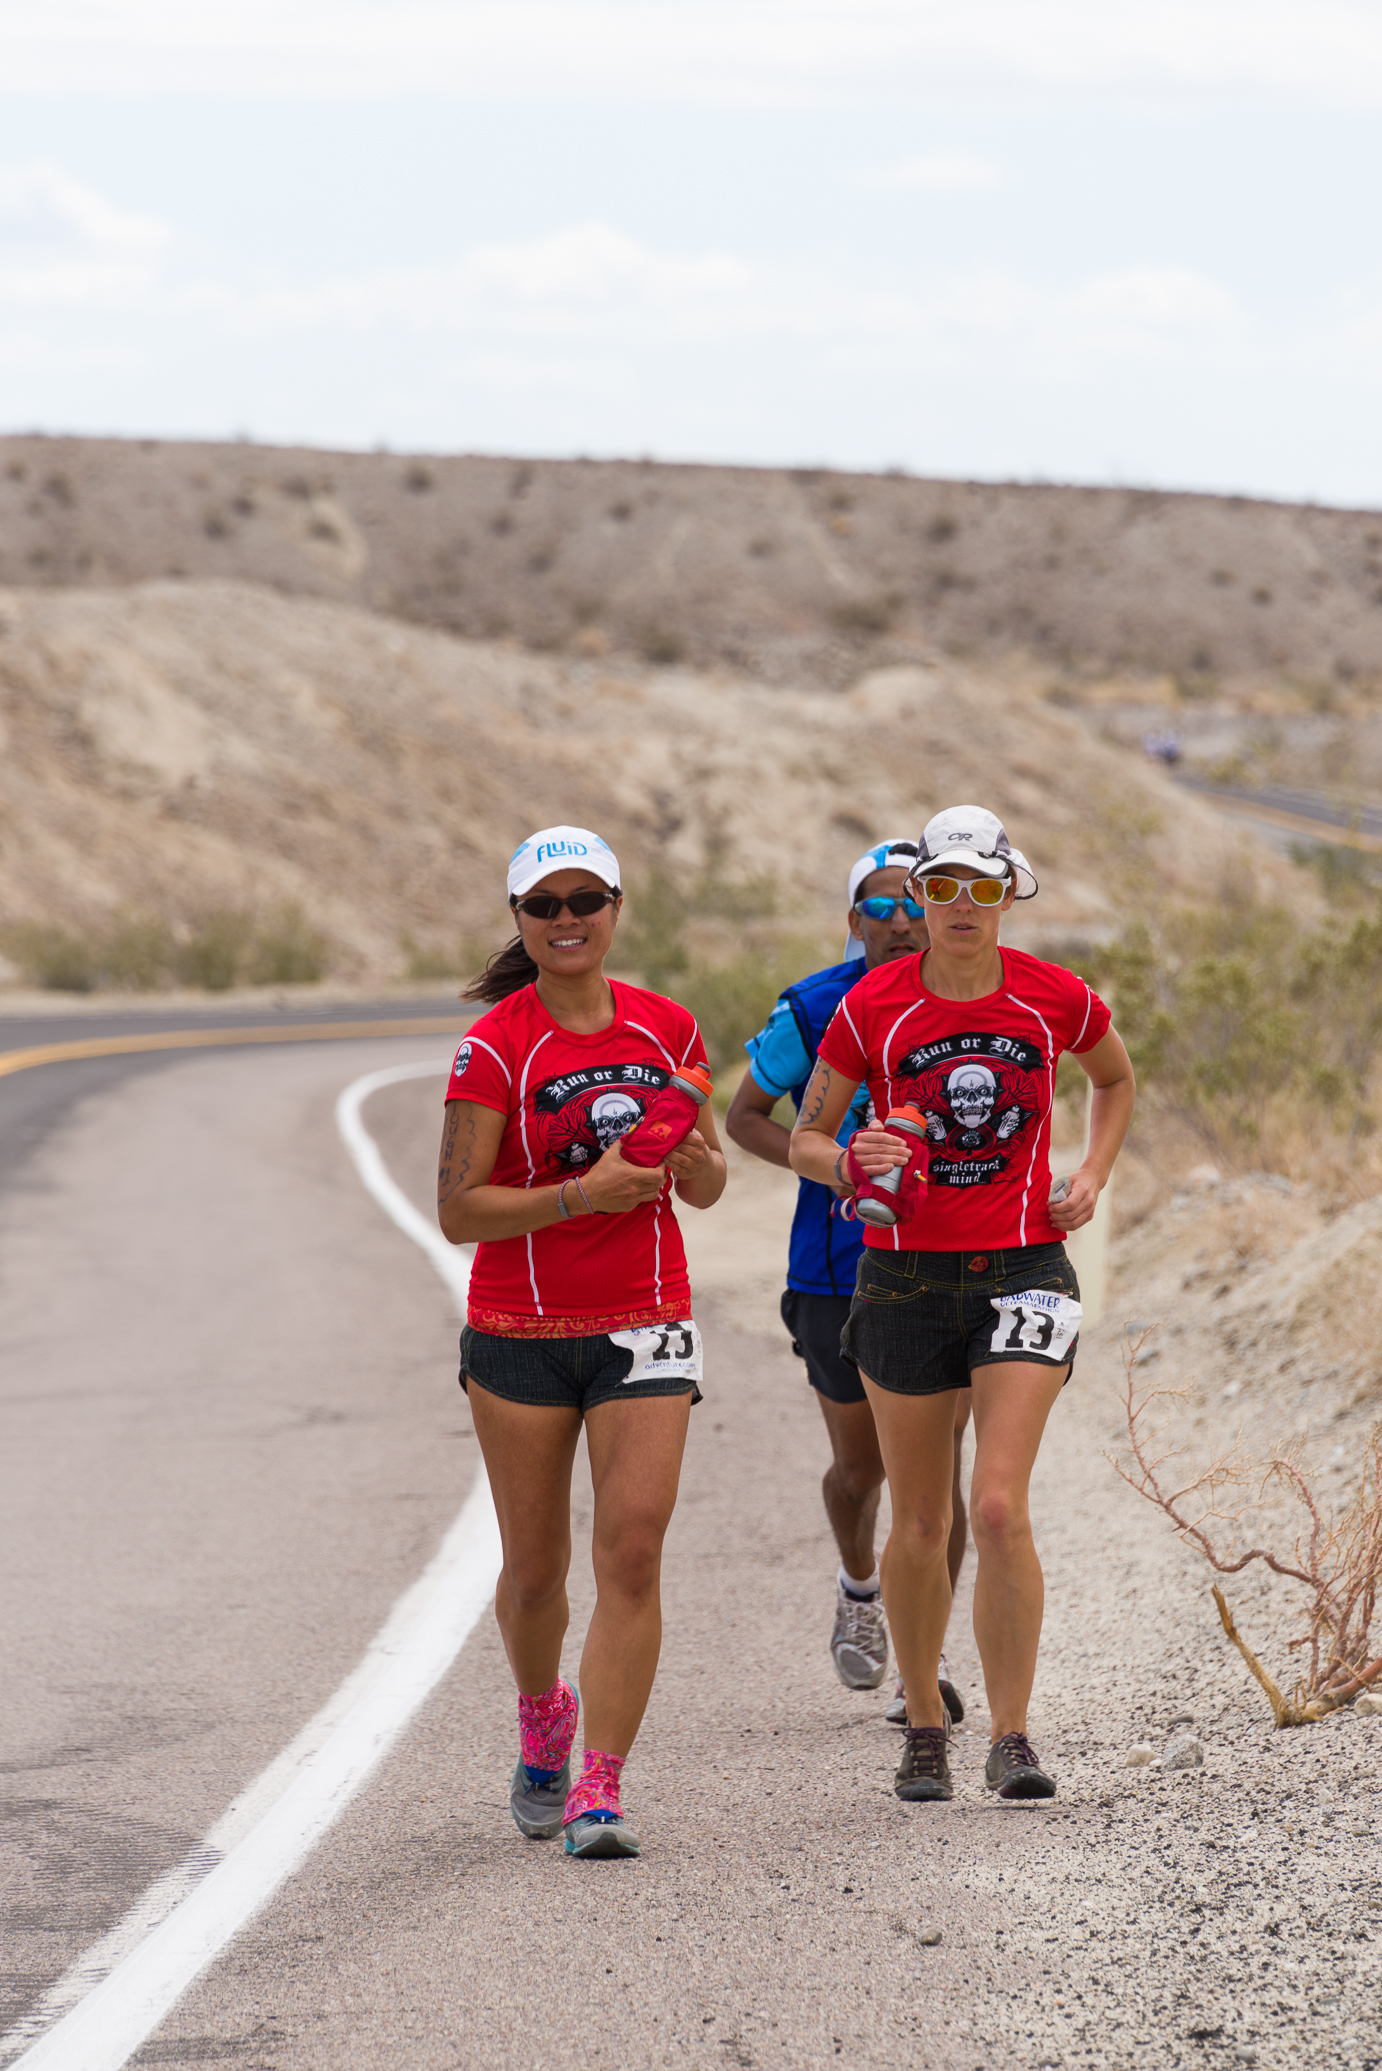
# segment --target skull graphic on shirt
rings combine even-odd
[[[575,1071],[543,1083],[534,1091],[533,1102],[539,1140],[549,1159],[568,1170],[579,1171],[594,1163],[609,1147],[636,1125],[654,1096],[668,1080],[669,1073],[658,1065],[641,1064]]]
[[[925,1116],[931,1149],[929,1184],[967,1186],[992,1183],[1004,1173],[1014,1153],[1024,1148],[1031,1126],[1043,1107],[1042,1054],[1030,1045],[978,1035],[948,1040],[902,1058],[894,1078],[893,1099],[914,1104]]]

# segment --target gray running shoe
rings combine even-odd
[[[986,1762],[985,1779],[987,1786],[1006,1800],[1049,1799],[1056,1795],[1056,1781],[1042,1770],[1040,1763],[1025,1734],[1013,1733],[1003,1736],[993,1744]]]
[[[567,1855],[580,1858],[637,1857],[641,1852],[641,1845],[637,1836],[621,1817],[613,1820],[603,1820],[587,1815],[575,1817],[565,1828],[565,1851]]]
[[[520,1757],[511,1779],[510,1805],[515,1823],[526,1838],[553,1839],[561,1832],[563,1814],[572,1783],[572,1757],[570,1751],[560,1772],[547,1783],[533,1783]],[[579,1723],[579,1691],[572,1685],[577,1704],[577,1727]],[[575,1744],[575,1733],[573,1729],[572,1750]]]
[[[952,1724],[957,1725],[963,1721],[965,1710],[962,1698],[950,1678],[945,1656],[941,1655],[939,1667],[939,1687],[941,1696]],[[885,1720],[892,1725],[905,1726],[907,1722],[905,1688],[902,1679],[898,1677],[895,1694],[885,1713]]]
[[[521,1759],[516,1765],[511,1781],[510,1805],[515,1824],[527,1838],[554,1839],[561,1831],[562,1817],[572,1783],[571,1760],[569,1755],[563,1769],[549,1783],[532,1783]]]
[[[906,1726],[902,1756],[895,1778],[895,1794],[907,1802],[948,1801],[953,1797],[953,1787],[948,1764],[948,1745],[950,1730],[948,1724],[942,1727]]]
[[[841,1681],[852,1690],[877,1688],[885,1677],[888,1661],[888,1644],[881,1597],[863,1600],[850,1596],[842,1585],[837,1585],[837,1608],[830,1646],[833,1662]]]

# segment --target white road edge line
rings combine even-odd
[[[354,1671],[295,1739],[237,1799],[199,1847],[152,1885],[125,1917],[56,1982],[33,2012],[0,2038],[0,2059],[26,2071],[120,2071],[198,1976],[309,1854],[370,1775],[449,1667],[491,1599],[501,1564],[499,1533],[484,1467],[434,1559],[396,1604]],[[362,1182],[396,1224],[427,1253],[464,1317],[472,1251],[452,1248],[396,1185],[360,1116],[364,1100],[383,1086],[447,1071],[447,1063],[406,1064],[366,1074],[342,1091],[336,1106],[336,1123]]]

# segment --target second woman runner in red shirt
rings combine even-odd
[[[1026,1736],[1043,1610],[1043,1581],[1028,1514],[1028,1486],[1047,1418],[1072,1368],[1081,1313],[1076,1279],[1061,1239],[1090,1221],[1128,1127],[1135,1092],[1131,1065],[1102,1000],[1068,970],[998,944],[1001,914],[1038,887],[995,815],[970,805],[941,812],[925,828],[912,879],[925,903],[929,949],[876,967],[843,1000],[825,1033],[789,1149],[797,1173],[846,1191],[904,1168],[897,1223],[869,1228],[840,1350],[857,1365],[871,1405],[891,1494],[893,1526],[881,1563],[882,1593],[906,1693],[907,1734],[894,1788],[904,1800],[950,1799],[949,1728],[936,1677],[951,1602],[947,1566],[956,1390],[972,1389],[975,1452],[969,1515],[977,1556],[973,1619],[992,1721],[985,1782],[1005,1798],[1052,1797],[1056,1787]],[[1062,1199],[1050,1201],[1049,1138],[1057,1059],[1069,1050],[1094,1086],[1088,1151]],[[881,1123],[904,1105],[921,1113],[930,1170],[924,1195],[909,1187],[918,1143]],[[867,1082],[877,1119],[841,1153],[835,1137],[861,1083]]]

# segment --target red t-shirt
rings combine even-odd
[[[560,1028],[544,1009],[532,984],[511,995],[475,1022],[457,1052],[445,1098],[473,1101],[507,1117],[490,1183],[524,1188],[553,1185],[586,1171],[615,1139],[633,1126],[679,1066],[707,1061],[697,1024],[687,1009],[657,994],[612,981],[616,1017],[610,1027],[589,1035]],[[479,1242],[471,1277],[467,1319],[479,1330],[504,1335],[571,1337],[688,1319],[692,1314],[684,1248],[672,1204],[670,1179],[657,1200],[617,1215],[586,1216],[573,1186],[566,1195],[572,1218],[525,1236]]]
[[[840,1003],[819,1046],[818,1057],[853,1085],[867,1080],[878,1120],[909,1101],[927,1114],[930,1140],[929,1188],[915,1220],[889,1229],[867,1225],[866,1246],[937,1251],[1001,1249],[1063,1240],[1048,1214],[1050,1121],[1057,1061],[1062,1051],[1084,1052],[1094,1047],[1110,1027],[1110,1011],[1085,982],[1065,969],[1005,946],[1003,988],[978,1000],[958,1002],[938,998],[922,989],[922,954],[881,964],[864,976]]]

